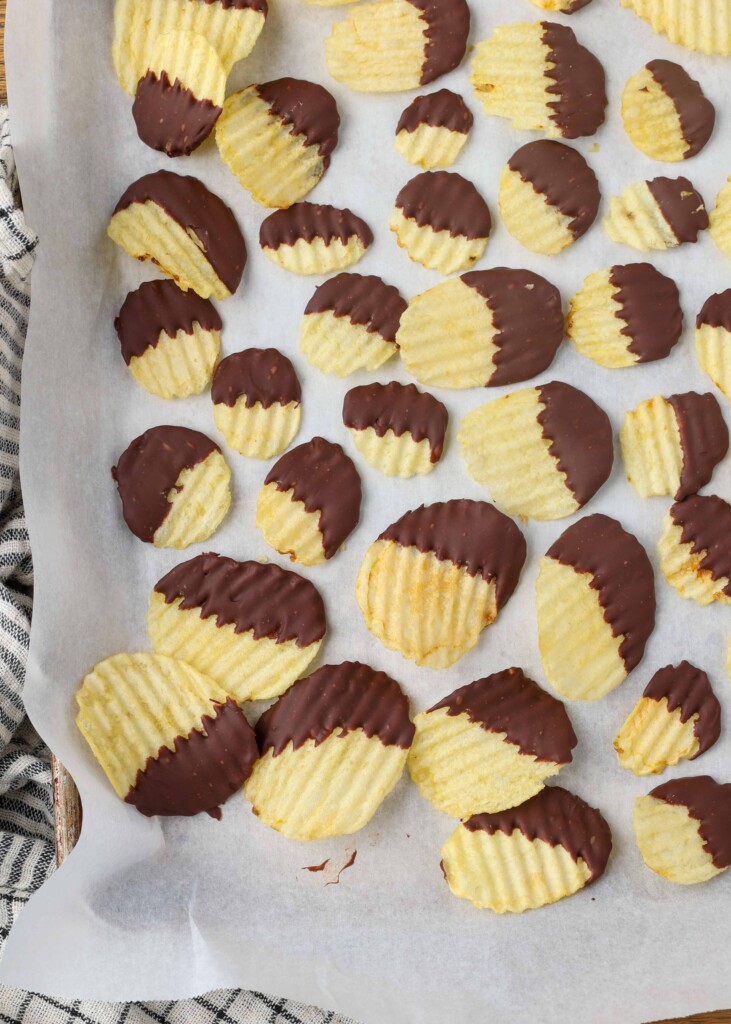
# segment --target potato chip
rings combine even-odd
[[[473,117],[461,96],[447,89],[442,89],[434,93],[417,97],[402,113],[396,131],[395,147],[404,159],[427,170],[449,167],[455,162],[468,139],[473,122]]]
[[[678,64],[665,60],[653,60],[628,80],[622,96],[622,115],[625,129],[633,144],[650,158],[670,162],[677,162],[688,159],[701,151],[711,137],[715,122],[715,110],[713,104],[706,98],[700,85]]]
[[[728,0],[621,0],[622,6],[631,9],[651,25],[653,31],[666,35],[670,41],[707,54],[731,55],[731,5]]]
[[[709,227],[709,220],[702,197],[686,177],[674,179],[659,177],[649,181],[636,182],[624,188],[619,196],[611,198],[608,211],[603,220],[605,231],[611,240],[644,252],[651,250],[665,250],[687,243],[697,243],[699,232]]]
[[[712,496],[693,495],[672,505],[663,522],[663,530],[658,545],[660,565],[667,582],[684,598],[692,600],[701,605],[707,605],[716,601],[723,604],[731,603],[731,506],[720,498]]]
[[[303,275],[323,274],[343,269],[360,260],[373,241],[373,236],[367,224],[348,209],[342,210],[332,207],[302,202],[270,215],[261,223],[259,239],[263,253],[276,264],[286,270]]]
[[[703,306],[696,320],[695,342],[699,364],[725,396],[731,400],[731,288],[721,293],[712,295]]]

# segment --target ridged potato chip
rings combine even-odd
[[[731,288],[721,293],[712,295],[706,302],[698,315],[696,322],[695,340],[697,357],[700,366],[727,398],[731,399]]]
[[[600,192],[596,176],[580,153],[555,140],[540,140],[521,147],[509,160],[501,175],[498,204],[506,228],[515,239],[531,251],[545,255],[554,255],[576,242],[593,224],[599,208]]]
[[[203,298],[223,299],[232,295],[239,285],[247,259],[246,245],[233,213],[219,197],[209,191],[198,179],[161,170],[144,176],[133,183],[122,196],[116,206],[107,229],[109,237],[131,256],[142,261],[151,260],[184,291],[191,289]]]
[[[229,445],[241,454],[250,458],[267,459],[279,454],[290,444],[299,429],[301,414],[301,386],[291,361],[276,349],[249,349],[231,355],[222,360],[215,372],[211,393],[214,421]]]
[[[458,437],[469,476],[487,488],[498,505],[510,514],[542,520],[558,519],[573,514],[595,494],[609,476],[613,461],[612,429],[607,416],[587,395],[562,382],[553,382],[539,387],[519,390],[477,408],[463,419]]]
[[[216,141],[223,161],[256,201],[267,207],[288,208],[312,190],[328,168],[331,155],[337,144],[340,119],[334,97],[321,85],[291,78],[282,79],[251,86],[226,98],[216,129]]]
[[[127,93],[134,94],[139,80],[149,67],[153,50],[160,36],[173,31],[184,31],[198,34],[204,37],[217,53],[227,76],[234,63],[246,57],[252,50],[264,25],[267,13],[267,0],[135,0],[116,0],[114,11],[114,38],[112,50],[113,63],[120,83]]]
[[[731,55],[731,3],[727,0],[621,0],[622,6],[630,9],[650,24],[654,31],[666,35],[670,41],[707,54]]]
[[[473,122],[473,117],[460,95],[443,88],[437,92],[418,97],[403,111],[396,129],[395,148],[405,160],[426,170],[449,167],[455,162],[467,141]]]
[[[649,868],[669,881],[685,885],[708,881],[731,866],[731,784],[718,784],[710,775],[677,779],[655,788],[649,795],[637,797],[634,807],[634,827],[637,843],[645,863]]]
[[[639,701],[622,726],[614,741],[620,764],[640,776],[658,773],[684,759],[695,759],[715,744],[720,734],[721,707],[706,673],[684,660],[677,666],[667,666],[654,674]]]
[[[351,389],[345,396],[343,408],[343,421],[357,449],[370,465],[387,475],[406,478],[431,472],[442,456],[448,420],[447,408],[430,394],[419,392],[414,385],[403,385],[394,381],[386,385],[375,383]]]
[[[622,96],[622,116],[625,129],[633,144],[649,158],[670,162],[679,162],[690,158],[702,150],[712,134],[715,122],[715,110],[712,103],[706,98],[700,85],[678,64],[665,60],[653,60],[628,80]]]
[[[543,668],[548,681],[560,695],[570,700],[596,701],[619,685],[642,659],[647,641],[654,628],[656,607],[652,566],[642,545],[615,520],[599,513],[581,519],[562,534],[540,561],[536,587],[538,642]]]
[[[149,601],[147,628],[155,653],[179,658],[211,678],[237,702],[268,699],[279,695],[304,673],[318,653],[326,630],[324,605],[317,589],[306,579],[272,564],[240,562],[214,554],[203,554],[178,565],[156,583]]]
[[[619,195],[611,198],[603,223],[606,233],[612,241],[627,245],[641,252],[656,250],[662,251],[687,243],[697,243],[699,232],[709,227],[709,220],[702,197],[687,178],[673,179],[661,177],[648,181],[636,182],[625,187]]]
[[[267,476],[259,494],[256,511],[256,524],[267,542],[277,551],[304,565],[318,564],[335,556],[359,522],[362,491],[359,475],[353,463],[340,446],[318,436],[292,449],[279,459]]]
[[[508,119],[514,128],[542,131],[548,138],[575,138],[594,134],[604,121],[607,100],[604,69],[595,56],[579,43],[571,28],[554,22],[516,22],[497,25],[491,36],[477,45],[473,57],[471,83],[486,113]]]
[[[192,815],[204,810],[216,817],[221,815],[217,807],[242,786],[259,754],[254,733],[239,708],[216,683],[183,662],[151,654],[119,654],[100,661],[85,678],[76,698],[79,708],[76,723],[118,796],[146,815]]]
[[[299,202],[285,210],[279,210],[265,219],[261,224],[259,239],[262,252],[281,268],[301,275],[324,274],[343,269],[359,261],[373,241],[373,236],[367,224],[349,210],[303,202]]]
[[[202,433],[184,427],[161,426],[152,428],[131,442],[111,472],[118,488],[125,521],[131,532],[140,539],[157,547],[183,548],[210,537],[226,516],[231,502],[230,471],[217,445]]]
[[[716,602],[723,604],[731,603],[731,505],[716,496],[693,495],[672,505],[663,522],[663,529],[658,544],[660,566],[666,580],[683,598],[692,600],[703,606]]]
[[[525,541],[517,526],[488,503],[459,499],[421,507],[406,514],[382,533],[367,551],[356,579],[356,597],[368,629],[386,646],[418,664],[437,669],[449,667],[475,646],[483,629],[491,624],[516,587],[525,558]]]
[[[357,91],[372,92],[394,92],[414,89],[426,85],[458,66],[465,53],[470,23],[470,12],[466,0],[443,0],[439,5],[422,0],[378,0],[355,7],[345,19],[334,23],[331,34],[325,41],[325,58],[328,70],[334,79]]]
[[[446,275],[472,266],[484,253],[492,226],[491,216],[487,205],[473,183],[455,172],[441,171],[428,171],[416,176],[398,193],[389,225],[400,247],[404,249],[412,260]]]
[[[680,338],[683,320],[678,289],[674,281],[662,274],[652,264],[640,263],[614,267],[590,274],[585,280],[582,289],[571,299],[565,332],[578,351],[600,365],[609,368],[621,368],[665,358]]]
[[[461,820],[479,812],[497,812],[523,803],[542,789],[546,781],[572,760],[572,751],[577,741],[563,704],[545,692],[518,668],[512,668],[476,681],[460,688],[415,719],[416,732],[409,755],[408,766],[411,777],[421,793],[439,810]]]
[[[731,176],[718,193],[715,206],[710,215],[709,221],[710,225],[709,233],[714,243],[725,256],[731,259]]]
[[[261,753],[244,791],[260,821],[291,839],[308,840],[350,834],[364,827],[397,783],[403,771],[414,730],[409,717],[409,704],[395,679],[355,661],[326,666],[293,685],[259,720],[256,730]]]
[[[547,787],[520,807],[493,814],[478,814],[461,823],[442,847],[442,867],[446,881],[454,895],[468,899],[478,908],[486,908],[498,913],[519,913],[557,902],[596,881],[604,872],[612,847],[611,832],[601,813],[561,787]]]
[[[470,272],[457,279],[441,283],[413,298],[402,316],[397,338],[403,360],[410,373],[420,382],[448,388],[503,385],[530,378],[549,367],[563,339],[564,326],[560,295],[557,289],[543,278],[528,271],[495,268],[491,270]]]
[[[300,328],[300,347],[310,363],[323,371],[345,377],[361,369],[373,371],[393,357],[398,350],[396,337],[401,317],[407,305],[397,289],[375,276],[365,276],[353,273],[342,273],[326,281],[318,287],[306,307]]]
[[[620,442],[628,480],[641,498],[670,494],[678,501],[695,493],[711,479],[714,469],[727,453],[729,440],[728,430],[714,395],[689,392],[668,397],[658,396],[646,400],[626,414],[620,433]]]

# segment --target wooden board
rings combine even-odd
[[[73,848],[78,838],[81,825],[81,809],[77,791],[72,779],[57,759],[52,757],[52,766],[54,789],[55,821],[55,834],[57,858],[59,866],[65,857]],[[7,0],[0,0],[0,103],[7,103],[7,97],[4,58],[2,43],[4,31]],[[683,1018],[684,1024],[731,1024],[731,1011],[718,1011],[718,1012]],[[652,1024],[671,1024],[667,1020]]]

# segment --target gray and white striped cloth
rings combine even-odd
[[[19,440],[21,368],[30,302],[30,279],[37,239],[24,222],[11,143],[7,108],[0,107],[0,952],[14,920],[32,894],[55,868],[50,753],[24,714],[23,687],[31,623],[33,571],[19,476]],[[345,1017],[275,997],[238,990],[220,990],[189,1000],[123,1004],[84,1000],[66,1004],[54,998],[0,986],[0,1024],[197,1024],[355,1024]]]

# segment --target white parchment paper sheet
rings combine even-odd
[[[222,304],[225,353],[253,345],[276,345],[292,357],[304,384],[304,416],[299,442],[319,432],[353,450],[339,418],[343,393],[367,375],[340,382],[312,369],[298,352],[298,318],[318,280],[297,278],[271,265],[256,246],[263,215],[218,159],[214,145],[175,163],[141,145],[111,65],[112,0],[11,0],[7,45],[14,136],[28,221],[41,235],[23,380],[22,477],[38,581],[26,697],[29,715],[80,785],[84,828],[76,852],[24,911],[9,941],[0,976],[8,982],[66,997],[135,998],[180,997],[225,984],[255,987],[337,1008],[372,1024],[434,1024],[471,1019],[558,1024],[640,1021],[730,1005],[731,875],[688,890],[665,882],[643,867],[630,830],[633,798],[653,786],[619,769],[611,738],[657,667],[688,656],[710,672],[727,717],[723,739],[700,761],[665,774],[704,773],[731,779],[731,697],[723,660],[731,610],[683,602],[658,576],[659,622],[640,668],[606,700],[569,708],[580,740],[575,762],[559,779],[605,812],[616,843],[605,879],[571,899],[536,913],[500,918],[451,896],[439,870],[440,846],[454,828],[404,779],[367,828],[356,836],[304,845],[289,841],[258,823],[240,793],[225,805],[223,820],[147,820],[117,799],[74,726],[74,690],[95,661],[120,650],[148,649],[143,620],[150,586],[184,555],[144,546],[125,529],[109,469],[130,440],[153,424],[173,422],[215,433],[208,396],[169,404],[143,393],[126,371],[111,323],[127,291],[155,273],[114,248],[104,231],[115,201],[132,179],[160,166],[198,175],[234,208],[249,244],[249,263],[238,295]],[[569,23],[607,67],[609,120],[595,138],[577,143],[600,177],[604,200],[632,180],[664,173],[688,173],[710,204],[731,169],[729,63],[673,48],[615,0],[597,0]],[[353,581],[364,551],[386,524],[418,503],[455,496],[487,496],[465,476],[455,439],[461,415],[502,391],[439,392],[452,416],[447,456],[429,479],[387,481],[357,458],[366,491],[361,524],[342,553],[325,566],[301,570],[322,588],[331,627],[319,662],[361,658],[400,679],[418,711],[464,682],[516,663],[543,682],[536,642],[534,582],[538,558],[570,521],[525,526],[530,555],[518,591],[472,653],[447,672],[420,671],[368,634],[354,600]],[[235,68],[230,88],[289,74],[321,81],[335,93],[342,115],[341,141],[330,169],[311,199],[350,206],[370,222],[377,240],[357,270],[381,274],[409,296],[438,282],[439,276],[410,263],[386,228],[394,196],[414,172],[393,150],[394,124],[411,96],[356,96],[328,79],[322,43],[339,11],[314,8],[295,0],[272,0],[269,20],[252,58]],[[693,316],[709,293],[728,286],[730,265],[708,239],[654,258],[680,285],[687,320],[682,341],[667,361],[622,371],[600,370],[565,344],[543,381],[560,378],[582,387],[608,410],[617,431],[624,411],[654,393],[711,388],[694,361]],[[668,170],[635,152],[620,127],[619,100],[626,77],[654,57],[675,58],[699,78],[720,112],[713,144],[685,167]],[[556,259],[531,255],[509,237],[496,214],[499,171],[512,152],[531,137],[481,113],[468,85],[468,63],[440,83],[464,93],[477,121],[458,169],[479,184],[495,215],[495,230],[480,266],[506,265],[537,270],[561,287],[565,301],[592,270],[639,257],[609,242],[598,223],[584,240]],[[236,478],[233,510],[219,533],[202,547],[241,557],[273,556],[253,527],[254,500],[268,466],[228,454]],[[642,539],[653,559],[666,499],[641,502],[624,479],[618,458],[611,480],[587,509],[616,515]],[[541,17],[528,0],[473,0],[473,42],[499,22]],[[302,868],[330,857],[341,864],[355,848],[357,862],[335,886]],[[731,498],[729,463],[717,470],[711,490]],[[396,360],[376,376],[408,379]]]

